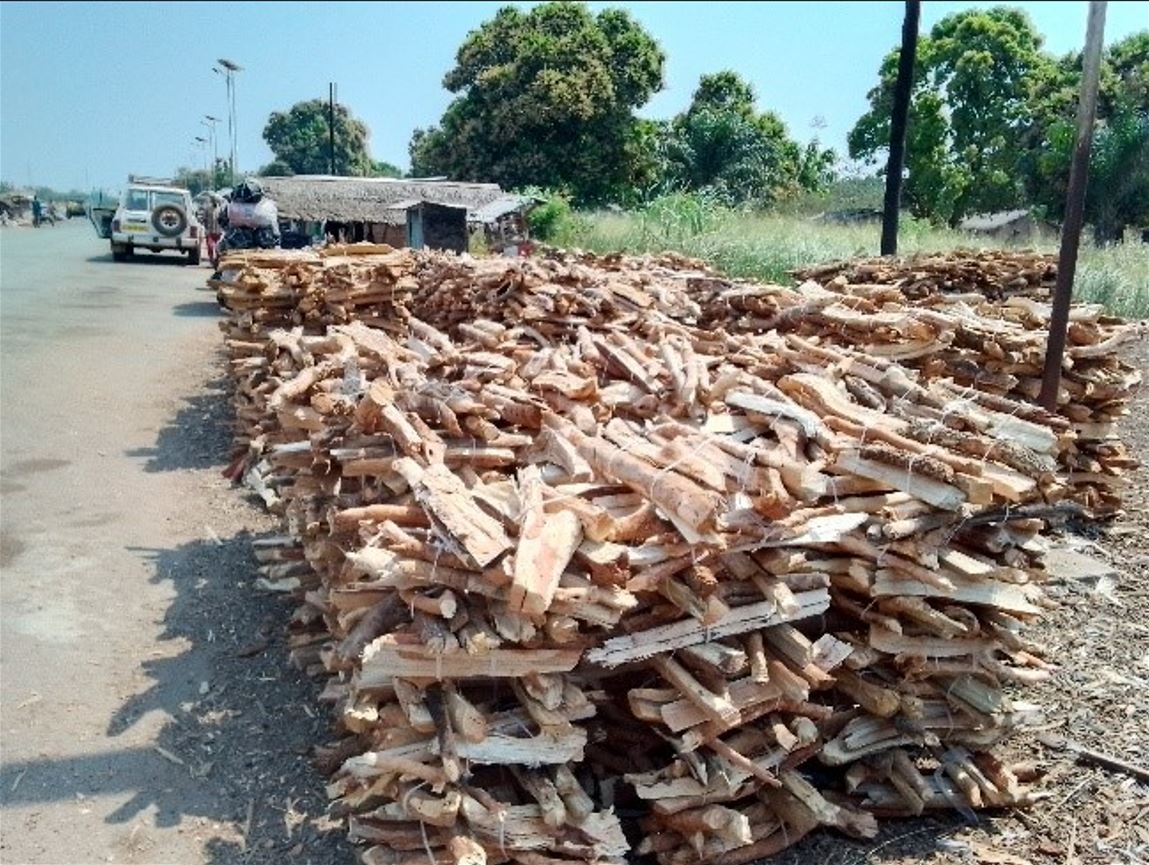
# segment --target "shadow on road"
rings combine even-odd
[[[195,301],[177,305],[172,309],[175,315],[183,317],[218,317],[222,315],[221,309],[218,303],[214,301]]]
[[[6,763],[0,771],[0,798],[6,806],[129,794],[129,799],[106,819],[110,824],[137,824],[135,842],[146,850],[150,808],[157,826],[171,827],[201,818],[219,826],[194,825],[195,833],[207,836],[211,865],[270,865],[287,861],[327,865],[353,861],[341,830],[330,831],[322,779],[309,763],[311,748],[330,739],[327,709],[317,702],[317,685],[289,665],[284,637],[293,602],[253,589],[255,570],[251,535],[242,533],[221,541],[199,541],[170,550],[132,550],[154,563],[153,582],[170,583],[177,594],[165,616],[157,654],[140,665],[151,684],[125,701],[109,722],[106,734],[114,740],[154,711],[166,719],[154,748],[130,747],[113,753]]]
[[[115,262],[110,252],[101,255],[89,256],[85,259],[91,263],[103,263],[127,266],[135,265],[152,266],[193,266],[187,264],[186,255],[175,255],[144,253],[134,254],[132,258],[125,262]]]
[[[145,471],[152,472],[223,467],[232,451],[231,426],[231,386],[227,379],[220,377],[206,384],[197,394],[185,400],[175,415],[160,429],[154,447],[133,449],[126,452],[129,457],[146,458]]]

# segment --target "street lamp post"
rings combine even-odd
[[[194,140],[196,142],[195,146],[203,152],[204,173],[207,174],[207,161],[208,139],[202,136],[195,136]]]
[[[213,71],[224,76],[226,84],[229,111],[228,118],[228,125],[230,152],[230,168],[229,172],[231,185],[235,186],[237,158],[237,126],[234,77],[237,72],[242,71],[242,67],[232,61],[222,58],[217,60],[219,67],[213,67]]]
[[[205,115],[200,123],[209,129],[209,135],[212,153],[211,176],[210,184],[213,191],[215,190],[216,169],[218,164],[218,153],[216,133],[216,125],[220,119],[211,115]]]

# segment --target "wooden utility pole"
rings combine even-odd
[[[1050,412],[1056,409],[1078,251],[1083,222],[1089,163],[1096,111],[1106,6],[1106,0],[1090,0],[1083,63],[1083,73],[1077,119],[1077,137],[1071,165],[1064,222],[1062,227],[1056,284],[1039,403]]]
[[[906,0],[898,71],[894,89],[890,131],[889,157],[888,157],[880,251],[883,256],[896,254],[899,209],[904,161],[907,122],[912,88],[920,15],[920,0]]]

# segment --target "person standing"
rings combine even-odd
[[[208,199],[204,202],[201,220],[204,227],[206,239],[207,255],[210,261],[215,262],[218,242],[221,236],[221,228],[219,218],[219,210],[222,200],[210,192]]]
[[[32,200],[32,206],[33,226],[38,227],[40,226],[42,215],[42,204],[39,199],[35,194]]]

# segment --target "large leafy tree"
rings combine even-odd
[[[435,128],[416,130],[409,148],[414,175],[446,175],[459,180],[494,181],[508,188],[535,186],[564,190],[582,204],[623,200],[634,187],[646,183],[653,168],[644,147],[652,131],[632,113],[662,86],[664,55],[655,41],[626,12],[610,9],[594,15],[582,4],[551,1],[524,11],[508,6],[467,36],[443,85],[456,96]]]
[[[277,173],[312,174],[326,174],[330,172],[329,145],[330,141],[329,108],[327,100],[314,99],[297,103],[285,112],[272,112],[264,129],[263,138],[275,156],[274,168]],[[369,131],[365,123],[354,117],[346,107],[337,103],[335,107],[335,174],[350,176],[370,176],[373,172],[373,164],[368,151]]]
[[[1119,240],[1127,226],[1149,224],[1149,114],[1122,107],[1118,112],[1100,120],[1094,133],[1086,193],[1085,220],[1093,226],[1094,240],[1100,245]],[[1055,219],[1063,214],[1071,158],[1076,138],[1076,124],[1066,120],[1056,120],[1047,131],[1044,146],[1034,157],[1034,201]]]
[[[758,112],[753,87],[735,72],[725,71],[702,76],[688,109],[673,120],[667,132],[665,171],[671,185],[688,191],[704,190],[731,204],[746,203],[769,204],[799,189],[816,190],[827,182],[834,157],[832,151],[824,150],[814,142],[804,148],[789,137],[781,119],[772,112]]]
[[[1095,241],[1103,244],[1119,238],[1126,225],[1149,223],[1149,31],[1142,31],[1115,43],[1103,54],[1097,120],[1091,154],[1085,213],[1087,222],[1093,224]],[[1063,215],[1070,163],[1076,135],[1076,113],[1081,81],[1081,54],[1071,53],[1049,63],[1035,83],[1031,99],[1032,121],[1026,141],[1029,149],[1019,171],[1027,178],[1031,200],[1056,220]]]
[[[916,214],[952,223],[972,212],[997,210],[1019,205],[1025,199],[1025,182],[1016,167],[1021,163],[1031,119],[1030,95],[1039,77],[1048,74],[1049,57],[1041,51],[1042,40],[1026,14],[1016,9],[1001,7],[958,12],[942,19],[919,42],[907,136],[905,200]],[[848,140],[851,158],[873,158],[888,145],[892,96],[899,52],[895,48],[882,61],[879,84],[869,92],[870,109],[851,130]]]

